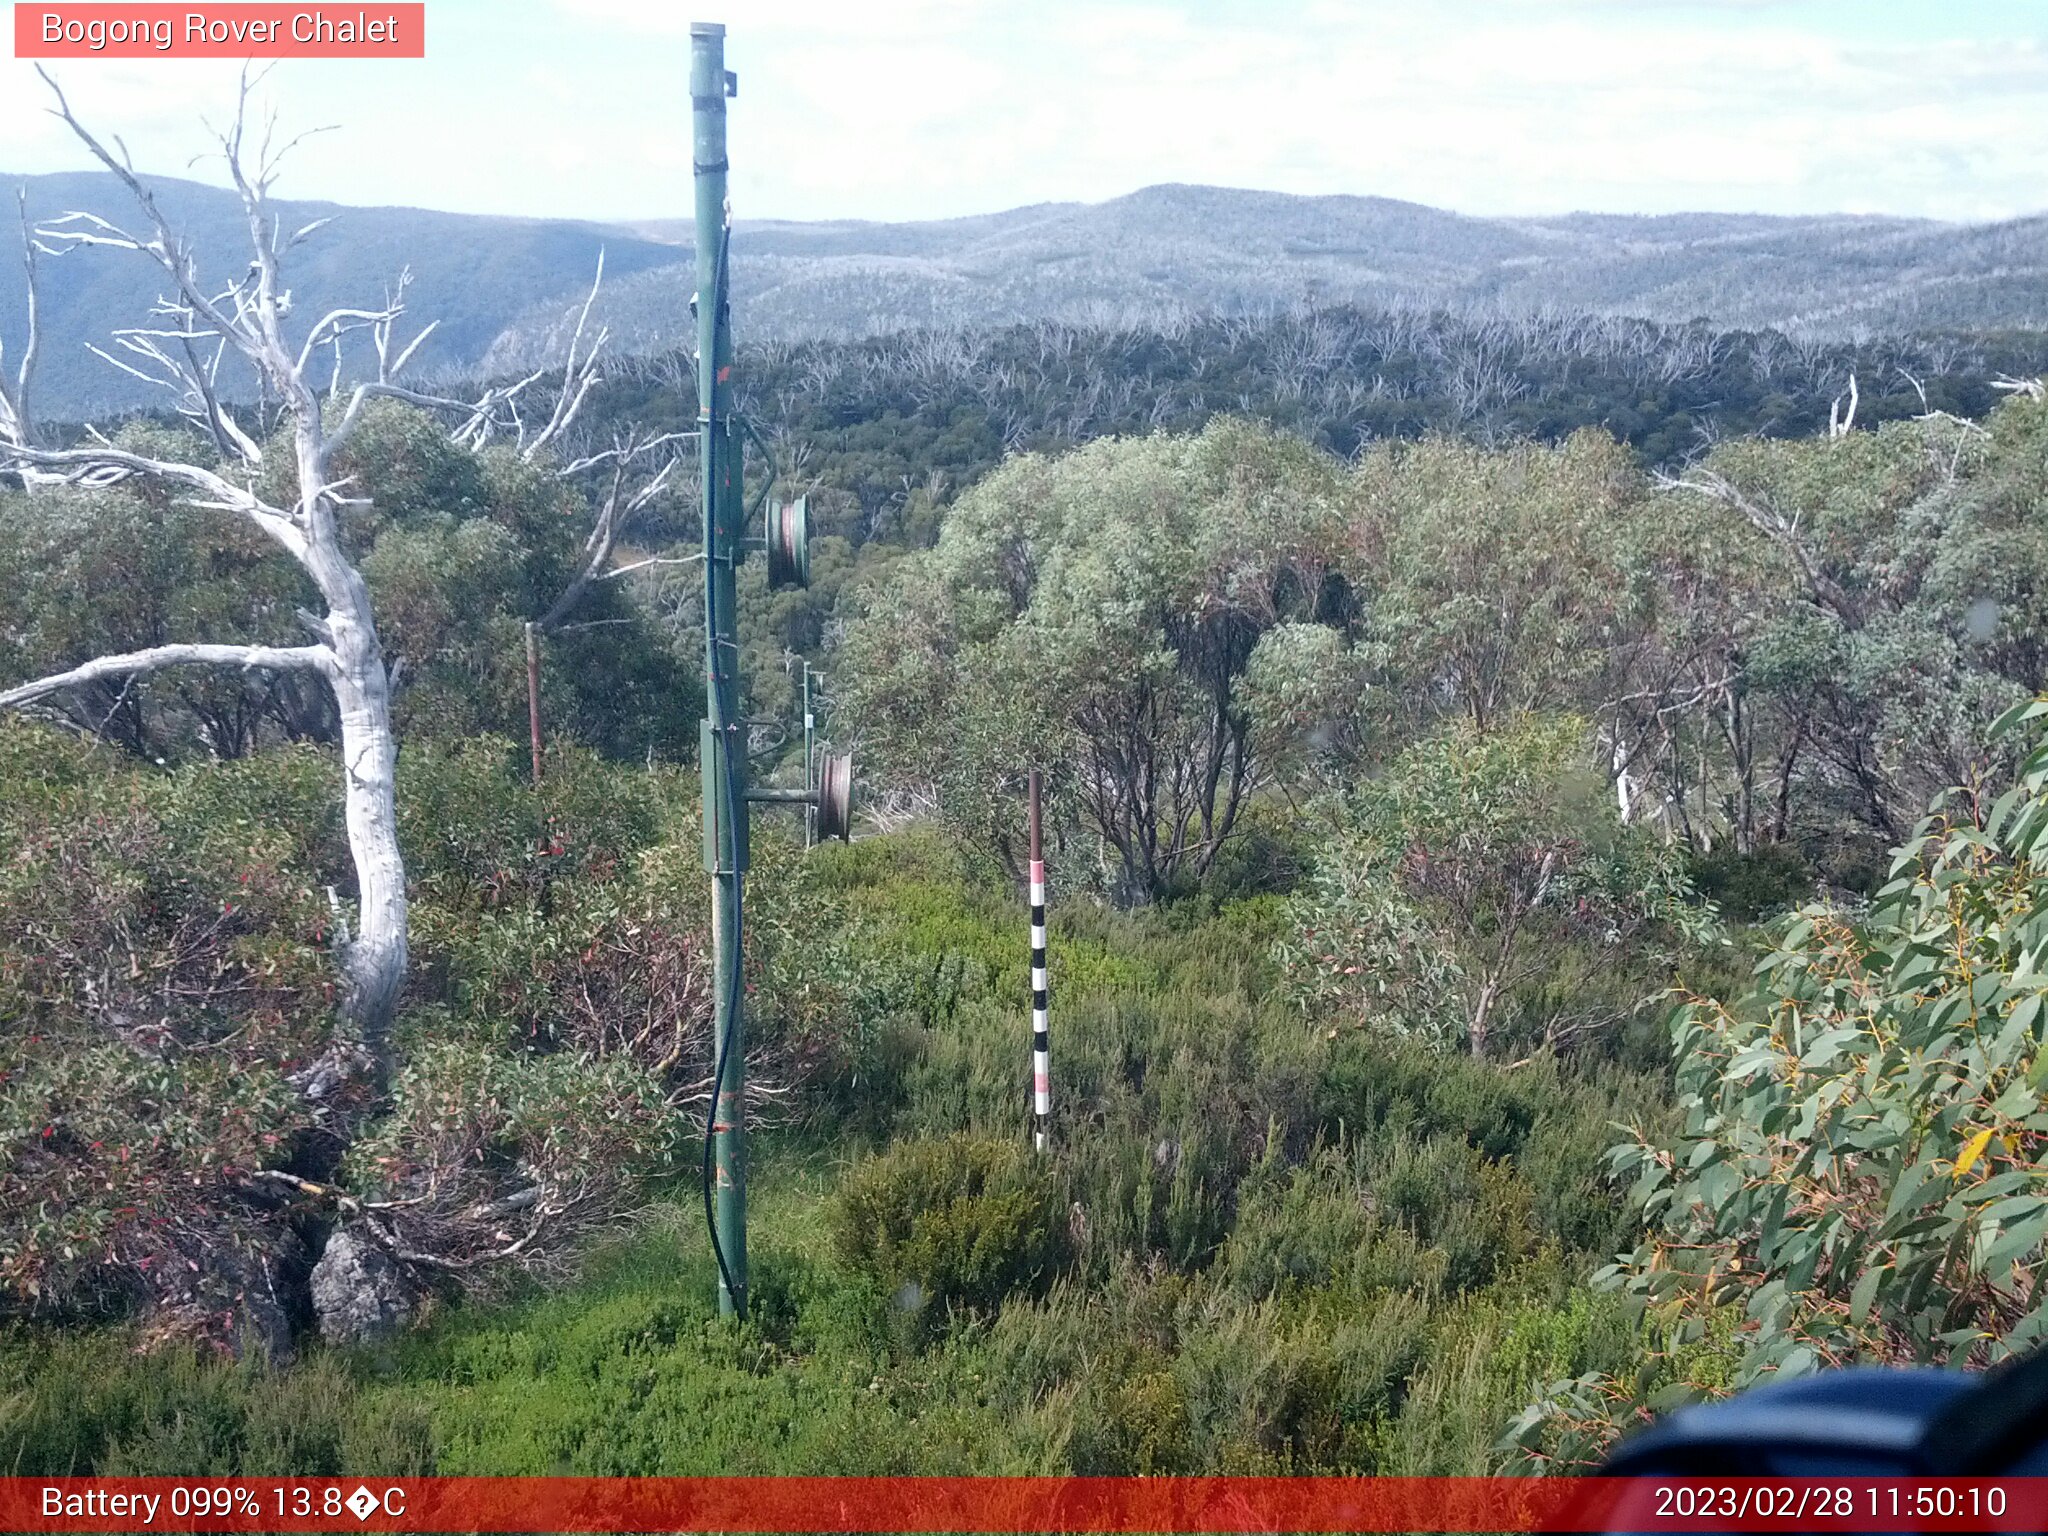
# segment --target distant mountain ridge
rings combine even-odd
[[[334,219],[285,258],[295,320],[304,328],[334,306],[376,306],[407,266],[414,276],[408,307],[416,323],[440,322],[413,364],[421,378],[472,373],[511,318],[542,299],[590,282],[600,249],[606,252],[607,272],[619,280],[675,260],[674,247],[575,221],[478,217],[399,207],[352,207],[322,202],[278,201],[274,207],[286,232],[319,218]],[[86,249],[41,259],[39,415],[70,418],[168,401],[168,395],[127,377],[85,350],[88,341],[105,347],[112,327],[147,322],[150,305],[164,287],[160,270],[139,252]],[[25,288],[15,254],[13,188],[25,186],[29,218],[42,221],[74,209],[94,213],[140,235],[149,235],[125,190],[107,173],[62,173],[27,177],[0,176],[6,206],[0,222],[0,340],[14,359],[25,333]],[[203,279],[224,281],[246,270],[250,248],[241,206],[234,193],[186,180],[152,177],[147,180],[171,225],[195,244]]]
[[[1135,323],[1193,311],[1258,312],[1310,303],[1513,311],[1584,310],[1830,337],[1899,329],[2048,328],[2048,215],[1973,226],[1884,216],[1697,214],[1488,218],[1377,197],[1301,195],[1165,184],[1098,204],[1052,203],[963,218],[909,223],[742,221],[734,229],[734,293],[745,340],[845,337],[921,326],[976,327],[1045,320]],[[414,316],[442,321],[420,364],[442,375],[509,372],[553,358],[602,249],[608,276],[599,311],[622,351],[656,351],[682,341],[684,304],[694,284],[682,220],[614,225],[290,202],[279,206],[284,219],[338,218],[295,256],[295,302],[305,311],[377,298],[402,266],[412,265]],[[156,285],[147,261],[119,252],[91,251],[44,262],[45,412],[77,414],[134,404],[147,393],[83,351],[112,324],[143,316]],[[166,209],[224,272],[240,262],[240,212],[230,193],[189,182],[154,180]],[[126,220],[119,187],[103,174],[26,177],[34,216],[74,207]],[[19,345],[21,285],[0,276],[0,339]]]

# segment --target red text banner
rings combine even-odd
[[[13,4],[14,47],[17,58],[238,58],[279,57],[332,58],[423,58],[425,54],[425,4],[388,3],[365,6],[275,4],[265,3],[164,4],[81,3]]]
[[[0,1529],[30,1532],[261,1531],[468,1532],[1072,1532],[1079,1533],[1672,1531],[2040,1531],[2048,1528],[2048,1479],[1821,1479],[1015,1478],[365,1478],[112,1479],[0,1477]]]

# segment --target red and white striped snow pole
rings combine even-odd
[[[1042,844],[1041,777],[1037,769],[1029,772],[1029,877],[1032,1019],[1033,1110],[1035,1147],[1043,1152],[1047,1145],[1050,1105],[1050,1085],[1046,927],[1046,891]]]

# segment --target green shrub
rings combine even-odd
[[[423,1475],[433,1471],[432,1432],[423,1404],[412,1394],[399,1391],[368,1397],[339,1358],[319,1354],[287,1371],[169,1346],[141,1354],[121,1331],[0,1336],[0,1463],[11,1476],[265,1476]]]
[[[1290,893],[1298,887],[1312,861],[1313,844],[1301,817],[1281,813],[1279,808],[1255,805],[1242,815],[1236,833],[1222,845],[1202,882],[1202,889],[1216,900],[1233,901]]]
[[[1466,1143],[1448,1138],[1433,1138],[1425,1142],[1400,1144],[1373,1177],[1373,1191],[1387,1216],[1445,1254],[1445,1287],[1457,1293],[1483,1285],[1534,1249],[1535,1237],[1531,1192],[1510,1167],[1484,1158]]]
[[[1689,865],[1690,878],[1699,892],[1731,919],[1748,922],[1773,916],[1801,903],[1813,893],[1817,874],[1797,849],[1786,843],[1767,843],[1746,854],[1730,843],[1693,858]]]
[[[1586,722],[1574,716],[1529,714],[1500,719],[1483,731],[1467,720],[1417,740],[1335,805],[1339,831],[1320,852],[1312,885],[1290,902],[1291,930],[1276,948],[1296,1000],[1308,1011],[1444,1050],[1458,1043],[1480,1057],[1511,1039],[1515,1056],[1612,1035],[1655,994],[1682,947],[1711,937],[1713,915],[1695,900],[1675,850],[1642,828],[1618,821],[1603,770],[1588,753]]]
[[[1865,912],[1810,906],[1786,922],[1756,973],[1754,993],[1733,1004],[1698,996],[1674,1011],[1673,1062],[1684,1122],[1674,1130],[1644,1123],[1611,1156],[1652,1226],[1639,1247],[1594,1277],[1629,1298],[1646,1326],[1644,1369],[1623,1380],[1594,1376],[1556,1384],[1522,1421],[1526,1442],[1557,1454],[1589,1455],[1642,1408],[1856,1361],[1990,1364],[2048,1337],[2048,1306],[2037,1280],[2048,1242],[2042,1050],[2048,1015],[2042,968],[2048,889],[2048,737],[2036,735],[2014,786],[1987,806],[1979,796],[1933,812],[1895,854],[1891,878]],[[2008,712],[2001,729],[2048,718],[2047,700]]]
[[[900,1143],[852,1170],[841,1185],[836,1232],[839,1254],[853,1269],[878,1281],[907,1309],[936,1305],[991,1309],[1013,1291],[1034,1289],[1050,1283],[1063,1257],[1064,1242],[1057,1190],[1044,1161],[1021,1144],[966,1136]]]
[[[1376,1197],[1358,1171],[1356,1159],[1335,1148],[1323,1148],[1307,1163],[1284,1171],[1264,1167],[1238,1191],[1235,1221],[1218,1267],[1225,1284],[1240,1297],[1255,1298],[1286,1292],[1339,1290],[1352,1296],[1397,1289],[1430,1296],[1441,1288],[1445,1274],[1445,1254],[1420,1239],[1412,1228],[1383,1218]]]
[[[1397,1412],[1405,1384],[1428,1355],[1427,1302],[1413,1294],[1385,1293],[1364,1306],[1341,1308],[1263,1303],[1247,1308],[1210,1303],[1184,1330],[1178,1369],[1190,1405],[1192,1465],[1231,1472],[1371,1472],[1381,1425]]]
[[[141,770],[124,758],[88,760],[47,732],[0,725],[0,752],[26,792],[0,798],[0,1179],[0,1311],[59,1316],[144,1309],[220,1339],[238,1336],[237,1298],[263,1263],[292,1245],[284,1220],[268,1203],[247,1199],[246,1173],[282,1161],[314,1122],[313,1109],[286,1079],[329,1042],[335,981],[327,905],[317,887],[330,806],[311,752],[281,750],[219,770]]]
[[[1383,1048],[1362,1031],[1341,1036],[1326,1059],[1314,1092],[1322,1135],[1361,1138],[1393,1155],[1438,1138],[1456,1138],[1484,1158],[1509,1167],[1528,1188],[1533,1235],[1554,1240],[1575,1252],[1605,1257],[1630,1238],[1640,1222],[1600,1173],[1598,1148],[1611,1138],[1613,1124],[1657,1104],[1663,1092],[1654,1079],[1607,1069],[1589,1078],[1541,1057],[1508,1073],[1466,1058],[1437,1056],[1413,1047]]]
[[[531,901],[565,880],[610,880],[654,841],[662,826],[664,781],[649,773],[608,767],[592,754],[574,747],[557,747],[547,754],[540,789],[532,787],[525,752],[503,738],[484,736],[451,743],[420,742],[402,752],[398,772],[399,831],[410,885],[417,898],[448,910],[496,909]]]

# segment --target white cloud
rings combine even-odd
[[[727,25],[729,38],[865,38],[876,41],[895,41],[971,33],[996,8],[996,0],[749,0],[742,18]],[[550,0],[553,10],[577,25],[608,26],[631,32],[679,38],[687,35],[693,20],[691,11],[668,0]]]
[[[932,218],[1047,200],[1104,198],[1164,180],[1397,196],[1475,212],[1752,208],[1765,211],[1866,209],[1980,219],[2048,206],[2048,43],[2027,12],[1994,0],[1954,21],[1896,0],[1431,0],[753,0],[731,12],[726,55],[743,83],[732,117],[735,205],[750,216]],[[686,9],[668,0],[550,0],[538,6],[435,0],[424,64],[291,63],[287,116],[346,122],[346,134],[307,148],[285,190],[303,195],[597,217],[681,212],[687,205]],[[192,62],[97,62],[66,67],[83,111],[127,136],[141,163],[174,172],[204,143],[194,117],[225,102],[229,70]],[[33,170],[83,163],[39,109],[40,85],[19,62],[0,62],[0,159]]]

